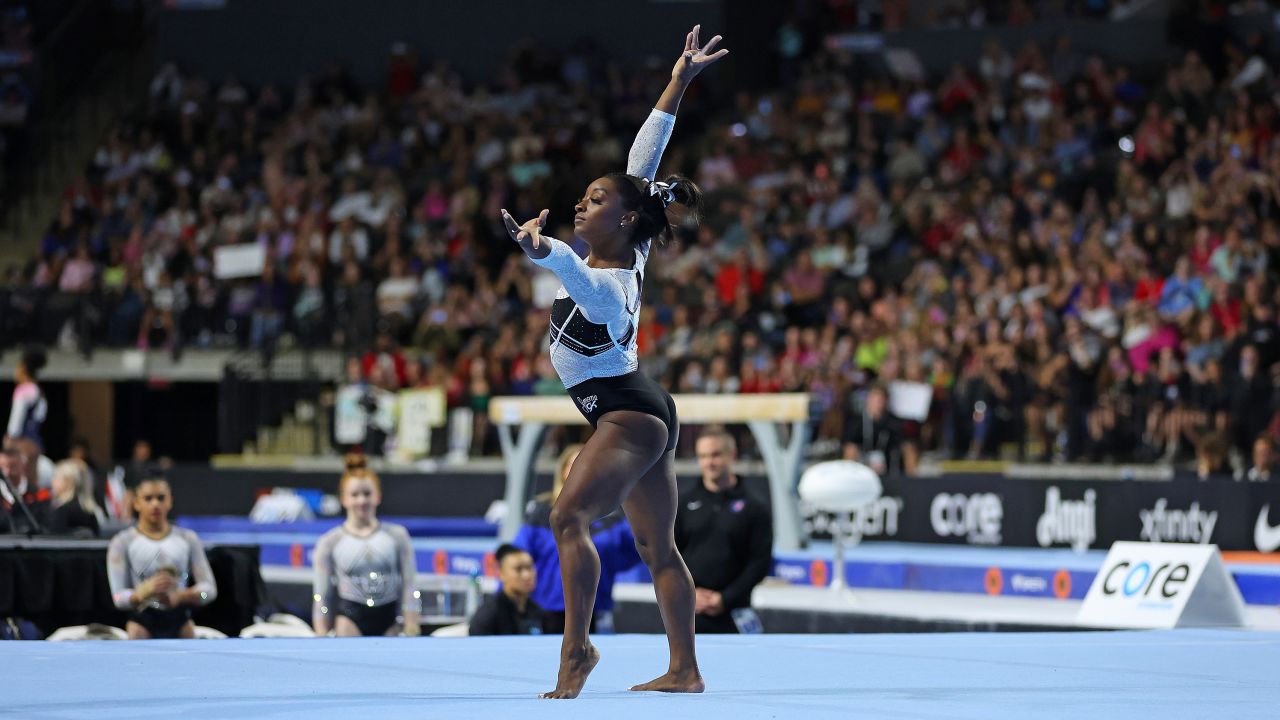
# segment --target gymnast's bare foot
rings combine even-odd
[[[706,687],[698,670],[693,670],[677,672],[671,671],[649,682],[632,687],[630,691],[648,691],[678,693],[702,693]]]
[[[589,675],[599,661],[600,655],[597,649],[588,642],[584,647],[562,651],[562,655],[556,689],[550,692],[544,693],[539,697],[546,699],[572,699],[579,695]]]

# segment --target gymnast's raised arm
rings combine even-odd
[[[655,180],[662,154],[670,138],[681,99],[692,80],[704,69],[729,53],[728,49],[721,49],[713,53],[710,52],[722,38],[716,34],[705,46],[699,47],[700,25],[696,25],[687,35],[683,51],[673,67],[671,79],[655,105],[653,111],[639,130],[628,156],[627,175]]]

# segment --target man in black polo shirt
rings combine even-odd
[[[479,608],[470,621],[469,635],[534,635],[543,633],[544,611],[530,597],[536,583],[536,572],[531,554],[511,544],[502,544],[495,553],[502,587]]]
[[[734,473],[733,465],[736,455],[736,443],[722,427],[706,428],[696,442],[696,452],[703,480],[680,496],[675,527],[676,542],[695,583],[696,633],[733,633],[739,631],[734,612],[741,618],[752,617],[741,612],[750,608],[751,592],[768,574],[772,560],[772,523],[769,505],[748,492]]]

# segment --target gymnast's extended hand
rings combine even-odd
[[[534,259],[541,259],[550,254],[550,245],[541,238],[541,231],[545,226],[549,210],[543,209],[537,218],[532,219],[521,225],[504,209],[502,209],[502,216],[507,229],[512,238],[528,256]]]
[[[687,35],[683,52],[673,68],[672,73],[672,79],[687,85],[701,71],[725,56],[729,51],[723,48],[711,54],[712,49],[720,42],[723,36],[717,35],[707,42],[705,46],[699,47],[700,24],[695,26]]]

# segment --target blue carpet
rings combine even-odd
[[[31,720],[93,719],[318,718],[589,718],[609,720],[697,718],[1066,718],[1274,718],[1280,703],[1280,634],[1185,631],[1037,634],[840,635],[699,637],[699,654],[709,692],[695,697],[629,693],[626,688],[665,670],[666,644],[661,636],[610,636],[597,639],[603,658],[581,698],[573,702],[538,701],[536,694],[553,686],[559,638],[334,639],[43,643],[5,643],[0,649],[7,688],[0,715]]]

